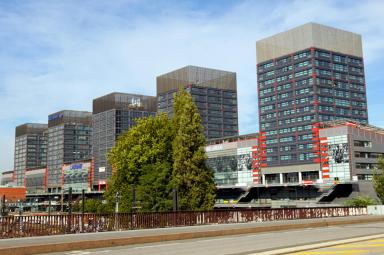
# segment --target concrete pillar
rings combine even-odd
[[[283,173],[278,174],[280,175],[280,184],[283,184]]]
[[[302,172],[298,172],[298,177],[299,183],[302,183]]]
[[[265,174],[262,174],[262,184],[266,185],[266,181]]]
[[[322,177],[322,172],[323,171],[319,170],[319,180],[321,184],[323,180]]]

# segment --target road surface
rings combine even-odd
[[[360,224],[319,228],[294,230],[286,231],[230,236],[225,236],[213,238],[203,238],[180,241],[174,241],[141,245],[121,246],[90,250],[62,252],[60,253],[50,253],[57,255],[86,255],[106,254],[121,255],[125,254],[136,255],[152,254],[161,255],[189,255],[196,254],[200,255],[247,254],[251,254],[268,250],[278,249],[286,247],[299,246],[307,244],[331,241],[363,236],[379,234],[384,234],[384,223],[371,223],[367,224]],[[357,253],[319,253],[320,254],[359,254]],[[347,248],[350,249],[360,249],[360,247]],[[308,254],[319,254],[317,253],[307,253]],[[381,253],[376,254],[384,254],[383,250]]]
[[[380,255],[384,254],[384,238],[374,239],[365,241],[343,244],[332,246],[326,248],[316,249],[300,252],[295,253],[291,253],[291,255],[313,255],[317,254],[321,255],[322,254],[326,255],[341,254],[367,254]]]

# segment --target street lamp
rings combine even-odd
[[[115,197],[115,213],[118,213],[119,211],[119,203],[121,196],[119,192],[116,192]]]
[[[115,197],[115,227],[114,227],[116,232],[117,228],[118,230],[118,224],[119,226],[118,220],[119,206],[119,202],[121,198],[121,196],[119,192],[116,192]]]
[[[35,199],[35,203],[36,209],[35,207],[35,212],[38,212],[38,198]]]

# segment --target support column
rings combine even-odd
[[[266,181],[265,174],[262,174],[262,184],[266,185]]]
[[[302,172],[298,172],[298,177],[299,183],[302,183]]]
[[[283,184],[283,173],[278,174],[280,175],[280,184]]]

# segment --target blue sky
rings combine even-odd
[[[155,95],[155,76],[189,64],[237,72],[238,84],[239,120],[241,133],[256,132],[258,128],[256,81],[255,41],[262,38],[311,21],[359,33],[363,36],[363,43],[370,123],[384,127],[383,104],[384,80],[382,71],[384,53],[384,1],[356,1],[352,0],[294,1],[194,1],[82,0],[46,0],[16,1],[0,0],[0,171],[13,169],[14,127],[25,122],[46,122],[48,114],[64,109],[91,110],[93,98],[115,91]]]

